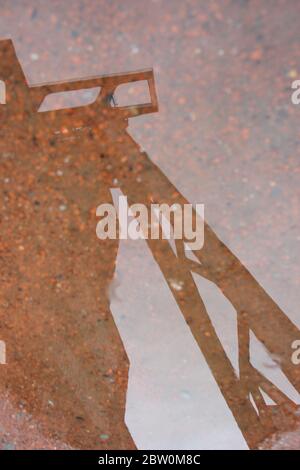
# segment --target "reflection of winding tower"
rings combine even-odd
[[[157,104],[152,71],[106,76],[70,82],[28,87],[10,41],[1,41],[0,46],[1,77],[6,87],[6,105],[1,108],[1,166],[6,174],[16,178],[16,189],[13,195],[2,185],[4,222],[1,231],[1,256],[0,267],[4,280],[1,291],[1,334],[10,345],[17,338],[15,357],[7,360],[14,364],[11,370],[1,369],[1,389],[7,388],[17,399],[25,395],[30,412],[38,414],[42,422],[46,416],[48,429],[56,430],[58,418],[62,421],[63,435],[72,445],[86,447],[102,446],[93,437],[102,429],[109,430],[113,440],[104,442],[105,448],[129,448],[134,446],[123,423],[127,380],[127,359],[110,313],[106,291],[113,275],[118,243],[108,240],[102,248],[94,235],[96,225],[95,212],[96,206],[111,199],[109,191],[115,178],[130,203],[188,203],[126,132],[128,118],[157,110]],[[251,330],[271,353],[276,355],[282,370],[293,386],[300,391],[300,370],[291,361],[291,343],[300,337],[298,330],[239,261],[216,236],[209,226],[205,224],[205,243],[192,262],[186,255],[184,241],[176,240],[176,255],[167,240],[147,240],[152,252],[211,370],[213,375],[247,442],[252,448],[273,432],[290,428],[294,421],[295,404],[251,365],[249,354],[249,335]],[[239,378],[235,372],[214,329],[193,279],[192,272],[198,273],[216,284],[236,309],[238,317]],[[36,112],[48,94],[100,87],[100,92],[94,103],[85,107]],[[115,90],[122,83],[148,80],[151,103],[120,108],[111,106]],[[71,155],[66,178],[60,178],[57,170]],[[275,406],[266,406],[261,389],[273,399]],[[184,287],[182,291],[175,290],[170,280],[177,279]],[[47,412],[47,399],[55,404],[55,411]],[[81,430],[83,418],[87,420],[88,435]],[[102,294],[98,292],[99,282]]]

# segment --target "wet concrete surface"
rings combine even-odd
[[[1,157],[2,226],[1,231],[1,338],[7,345],[7,365],[1,365],[1,442],[3,448],[299,448],[299,367],[291,362],[291,343],[299,338],[299,108],[291,103],[291,82],[299,76],[299,3],[295,1],[274,1],[271,9],[260,1],[186,2],[151,1],[146,3],[133,0],[126,2],[104,2],[76,1],[68,8],[60,2],[19,1],[12,9],[11,2],[1,1],[0,36],[13,38],[18,58],[30,85],[153,67],[160,106],[159,113],[130,120],[130,126],[88,107],[81,113],[42,113],[30,119],[19,111],[27,106],[23,94],[17,94],[2,128]],[[178,259],[168,243],[159,245],[143,242],[100,243],[95,234],[97,204],[112,201],[111,188],[121,189],[131,202],[204,202],[206,223],[205,246],[188,265],[185,253],[177,252]],[[61,140],[54,132],[72,128],[74,121],[78,127],[87,125],[93,132]]]

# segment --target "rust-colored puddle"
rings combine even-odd
[[[300,395],[300,366],[292,358],[300,333],[292,316],[283,310],[206,222],[204,230],[204,247],[190,252],[184,240],[98,240],[96,208],[103,203],[118,204],[118,196],[126,194],[129,204],[140,203],[148,207],[153,203],[188,204],[187,200],[143,150],[128,130],[128,118],[159,111],[152,69],[28,86],[11,40],[1,40],[0,45],[0,186],[1,196],[0,271],[1,275],[0,334],[2,361],[0,368],[0,440],[2,448],[99,449],[220,449],[295,448],[299,445]]]

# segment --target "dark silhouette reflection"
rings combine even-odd
[[[0,247],[1,293],[1,339],[6,341],[8,351],[7,364],[1,368],[1,393],[8,393],[17,406],[21,400],[26,410],[38,418],[44,433],[79,448],[131,449],[134,444],[124,422],[128,369],[128,360],[109,308],[109,286],[113,278],[118,247],[118,240],[98,240],[95,234],[97,205],[112,202],[110,190],[115,180],[130,204],[138,202],[148,206],[152,203],[188,203],[126,131],[129,117],[158,110],[152,71],[146,71],[88,79],[70,82],[28,87],[11,41],[0,41],[0,78],[5,84],[6,99],[0,110],[1,128],[1,243]],[[249,446],[253,448],[273,432],[291,428],[295,420],[295,404],[290,400],[251,365],[249,354],[249,331],[253,333],[278,360],[282,371],[296,389],[300,390],[300,370],[291,362],[291,343],[300,337],[299,331],[206,223],[204,248],[193,253],[199,262],[190,260],[186,255],[184,241],[176,240],[176,255],[167,240],[147,240],[152,252],[198,345],[201,350],[224,397]],[[240,377],[236,374],[215,331],[193,278],[194,271],[217,285],[238,312],[238,328]],[[116,88],[122,83],[148,80],[151,103],[118,108],[114,97]],[[43,104],[47,95],[69,91],[94,89],[101,88],[93,102],[86,106],[64,107],[62,103],[51,111],[46,111]],[[267,406],[261,393],[261,388],[274,400],[275,406]],[[184,286],[180,292],[174,288],[174,278]]]

